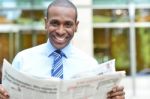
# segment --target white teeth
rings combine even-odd
[[[55,38],[59,41],[64,41],[65,39],[65,37],[57,37]]]

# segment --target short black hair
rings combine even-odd
[[[75,21],[77,21],[78,14],[77,9],[77,8],[71,1],[67,0],[53,0],[52,3],[49,4],[47,9],[46,16],[48,19],[48,12],[49,8],[53,6],[57,6],[64,7],[73,8],[75,11],[76,16],[75,17]]]

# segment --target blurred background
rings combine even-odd
[[[116,70],[125,70],[127,75],[121,82],[125,87],[127,99],[142,99],[150,97],[150,51],[150,0],[85,0],[71,0],[77,6],[79,14],[79,22],[80,20],[79,28],[74,38],[72,43],[90,55],[95,57],[98,61],[100,63],[107,61],[111,59],[116,59]],[[44,23],[45,11],[51,0],[0,0],[0,67],[2,67],[4,57],[11,62],[17,53],[22,50],[43,43],[47,41],[47,35],[44,29]]]

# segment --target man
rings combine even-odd
[[[47,42],[43,44],[23,51],[18,53],[14,59],[12,64],[14,68],[22,72],[32,75],[36,76],[45,77],[51,76],[58,77],[62,79],[68,79],[72,78],[72,76],[76,74],[90,69],[97,65],[97,64],[96,60],[90,57],[83,52],[74,47],[71,43],[72,37],[73,39],[74,34],[77,30],[79,22],[77,19],[77,9],[74,4],[73,4],[68,0],[54,0],[48,7],[47,11],[47,15],[45,19],[45,29],[48,34],[48,40]],[[111,90],[113,91],[108,92],[107,99],[125,99],[124,94],[123,87],[116,87]],[[9,96],[6,90],[1,86],[0,89],[0,99],[7,99],[10,97]],[[60,72],[55,72],[58,71]]]

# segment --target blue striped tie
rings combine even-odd
[[[62,79],[63,79],[63,65],[62,61],[63,53],[59,50],[57,50],[53,52],[52,55],[54,56],[54,60],[51,73],[52,77],[56,77]]]

